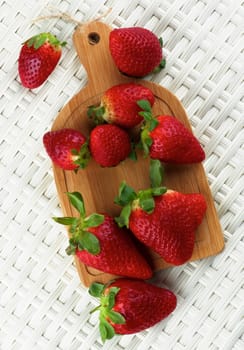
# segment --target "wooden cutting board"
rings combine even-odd
[[[85,68],[88,76],[88,84],[66,104],[57,117],[53,124],[52,131],[64,128],[73,128],[79,130],[87,136],[92,127],[86,113],[88,106],[100,104],[100,99],[105,90],[116,84],[134,81],[151,89],[155,96],[156,101],[153,110],[154,115],[167,114],[175,116],[191,130],[190,124],[185,111],[178,99],[168,90],[159,85],[146,81],[129,78],[121,74],[115,66],[111,57],[108,46],[109,34],[112,29],[105,24],[97,21],[78,27],[73,34],[73,41],[81,62]],[[139,154],[137,162],[128,159],[116,167],[110,168],[102,168],[91,160],[87,168],[76,173],[71,171],[64,171],[53,165],[54,175],[58,194],[64,216],[77,216],[75,210],[71,207],[67,198],[66,192],[78,191],[82,193],[88,215],[94,212],[106,212],[112,215],[118,215],[121,208],[114,204],[113,200],[117,196],[120,183],[123,179],[136,190],[149,188],[149,160]],[[187,193],[198,192],[205,196],[207,203],[207,211],[204,219],[196,233],[196,241],[191,261],[219,253],[224,247],[223,235],[210,190],[202,164],[193,164],[195,165],[166,166],[165,185],[169,188]],[[94,281],[106,282],[115,277],[98,270],[85,266],[75,257],[76,266],[83,284],[88,286]],[[150,263],[155,271],[169,267],[159,256],[149,250]]]

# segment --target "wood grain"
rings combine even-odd
[[[109,53],[108,44],[110,28],[106,24],[99,22],[92,22],[76,29],[73,36],[73,41],[81,62],[87,71],[88,81],[86,86],[67,103],[58,115],[53,124],[52,131],[64,128],[73,128],[79,130],[88,136],[92,126],[86,115],[88,105],[100,104],[100,99],[105,90],[116,84],[134,81],[152,89],[156,100],[153,110],[154,115],[163,114],[169,114],[174,116],[184,123],[187,128],[191,129],[190,123],[183,107],[177,98],[171,92],[159,85],[143,80],[134,80],[123,75],[116,68]],[[137,190],[150,187],[148,174],[149,160],[139,154],[137,162],[128,159],[116,167],[110,168],[102,168],[92,160],[87,168],[78,172],[64,171],[53,165],[55,181],[63,213],[66,216],[75,216],[77,212],[70,206],[65,191],[78,191],[82,193],[85,202],[87,214],[95,212],[106,212],[112,215],[117,215],[121,209],[112,202],[118,193],[119,184],[124,180]],[[194,250],[191,260],[201,259],[219,253],[224,247],[223,235],[202,163],[192,165],[166,166],[165,185],[169,188],[187,193],[198,192],[205,196],[208,208],[204,220],[197,230]],[[86,266],[75,258],[76,266],[82,282],[88,287],[93,281],[106,282],[116,276],[114,276]],[[157,255],[149,250],[145,251],[154,270],[159,270],[170,266]],[[93,37],[100,39],[98,43],[90,42]]]

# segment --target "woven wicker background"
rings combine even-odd
[[[0,200],[1,204],[0,261],[0,349],[91,350],[100,349],[137,350],[244,350],[244,276],[243,272],[244,260],[243,223],[244,201],[243,197],[244,179],[243,86],[244,67],[243,42],[244,9],[242,0],[134,0],[38,1],[30,0],[0,0],[0,121],[1,125],[0,156]],[[42,136],[50,127],[59,110],[86,82],[86,72],[80,64],[72,43],[73,24],[56,19],[32,23],[34,18],[55,12],[48,5],[69,13],[79,21],[89,20],[113,7],[104,21],[114,27],[143,26],[163,37],[167,59],[167,67],[151,80],[169,89],[179,97],[187,111],[195,133],[206,151],[207,158],[204,164],[223,230],[226,243],[225,250],[219,255],[160,272],[154,278],[157,284],[171,288],[178,296],[178,307],[170,317],[150,329],[131,336],[117,337],[102,346],[97,325],[97,314],[90,315],[89,311],[97,305],[97,301],[89,296],[86,289],[81,285],[72,258],[65,255],[67,236],[63,229],[52,221],[51,216],[61,215],[50,162],[43,148]],[[17,61],[21,43],[32,35],[42,31],[50,31],[69,44],[64,48],[61,61],[46,83],[39,88],[31,91],[21,86],[17,70]]]

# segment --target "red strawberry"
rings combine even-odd
[[[162,41],[157,38],[154,33],[147,29],[139,27],[134,27],[130,28],[125,28],[115,29],[111,31],[109,39],[109,48],[114,61],[119,70],[125,74],[134,77],[142,77],[154,71],[155,69],[158,70],[165,66],[165,59],[162,60]]]
[[[129,135],[128,136],[127,132],[115,125],[109,124],[105,124],[96,126],[90,133],[90,148],[91,154],[97,163],[104,167],[110,167],[118,165],[122,161],[128,157],[131,151],[131,147]]]
[[[137,193],[123,182],[120,188],[119,197],[114,201],[118,204],[124,206],[120,216],[117,220],[119,226],[126,225],[141,242],[159,254],[165,261],[174,265],[179,265],[188,261],[191,257],[193,252],[195,237],[195,232],[202,220],[206,210],[206,202],[202,194],[197,193],[185,194],[169,190],[163,187],[153,187],[147,190],[142,190]],[[157,166],[159,161],[154,161]]]
[[[148,101],[152,107],[155,100],[153,94],[150,89],[138,84],[132,83],[126,83],[113,86],[104,93],[101,99],[101,105],[98,107],[90,106],[88,110],[88,116],[98,122],[106,122],[120,126],[126,128],[130,128],[135,126],[139,124],[143,119],[138,113],[143,110],[138,106],[137,101],[142,99]]]
[[[49,33],[42,33],[32,37],[24,43],[21,49],[18,62],[18,67],[20,79],[23,86],[31,89],[39,87],[48,77],[52,72],[56,66],[61,56],[62,50],[61,48],[67,43],[61,42],[53,35]]]
[[[139,101],[138,103],[141,107],[144,106],[144,112],[139,112],[140,114],[145,116],[146,123],[141,133],[141,141],[145,154],[149,154],[151,158],[160,160],[166,163],[170,163],[187,164],[200,162],[205,159],[205,155],[204,151],[196,137],[178,120],[175,117],[166,115],[161,115],[155,118],[151,114],[151,108],[147,101]]]
[[[86,218],[85,209],[83,199],[79,192],[67,193],[71,203],[79,212],[80,217],[70,217],[52,218],[57,222],[61,224],[70,226],[70,244],[66,251],[69,254],[74,254],[85,264],[105,272],[118,275],[144,279],[149,279],[152,275],[152,271],[145,259],[139,252],[133,242],[127,229],[119,228],[113,218],[106,214],[92,214]]]
[[[76,130],[72,129],[65,128],[57,131],[51,131],[44,134],[43,138],[43,142],[46,150],[53,163],[59,167],[65,170],[74,170],[76,171],[80,168],[85,168],[89,160],[90,156],[85,136],[80,132]]]
[[[100,310],[100,323],[99,327],[102,340],[110,339],[116,334],[130,334],[139,332],[153,326],[168,316],[176,308],[177,300],[175,294],[170,290],[153,285],[140,280],[121,278],[113,282],[108,286],[98,283],[92,284],[88,292],[93,296],[100,298],[101,305],[93,310]]]
[[[138,203],[138,207],[134,202],[134,207],[131,213],[129,227],[136,237],[156,252],[167,262],[176,265],[183,264],[191,258],[194,246],[195,236],[195,231],[200,223],[206,209],[206,203],[203,196],[197,193],[191,194],[184,194],[173,191],[167,191],[167,193],[161,196],[155,197],[155,208],[153,213],[148,213],[143,210]]]

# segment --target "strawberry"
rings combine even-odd
[[[152,72],[162,69],[165,65],[165,60],[162,56],[162,40],[157,38],[154,33],[147,29],[139,27],[132,27],[130,28],[125,28],[115,29],[110,32],[109,43],[109,49],[116,66],[121,72],[129,76],[136,77],[143,77]]]
[[[109,124],[97,125],[91,132],[90,135],[90,141],[89,145],[91,154],[95,161],[103,167],[110,167],[118,165],[122,161],[128,157],[131,151],[131,145],[129,136],[126,131],[122,129],[115,125]]]
[[[62,47],[66,45],[66,42],[61,42],[53,35],[49,33],[41,33],[34,36],[25,42],[22,47],[20,53],[18,61],[18,69],[21,82],[24,87],[32,89],[41,86],[48,77],[52,72],[56,66],[61,56],[62,51]]]
[[[105,272],[117,275],[145,279],[152,277],[152,270],[133,242],[130,234],[127,229],[119,228],[113,218],[107,214],[100,214],[94,213],[87,217],[86,215],[84,203],[82,196],[79,192],[68,192],[67,194],[70,202],[79,213],[79,217],[53,217],[55,221],[61,224],[70,226],[69,230],[70,234],[69,246],[66,251],[68,255],[74,254],[85,264]]]
[[[152,107],[155,100],[153,94],[150,89],[138,84],[132,83],[126,83],[113,86],[106,91],[101,98],[101,103],[99,107],[93,106],[88,107],[88,116],[98,122],[106,122],[120,126],[126,128],[131,128],[137,125],[143,121],[143,117],[138,114],[142,109],[138,106],[137,101],[140,100],[147,100]]]
[[[110,339],[116,334],[130,334],[139,332],[153,326],[171,314],[176,307],[177,301],[175,294],[170,290],[153,285],[141,280],[122,278],[116,280],[108,285],[104,285],[100,283],[93,283],[88,292],[93,296],[100,298],[101,305],[92,310],[91,312],[98,310],[100,311],[100,323],[99,327],[101,336],[103,343],[106,339]]]
[[[90,157],[88,146],[85,136],[77,130],[73,129],[66,128],[59,130],[55,131],[51,131],[44,134],[43,139],[43,143],[48,154],[52,161],[59,167],[65,170],[72,170],[77,171],[78,169],[86,167]]]
[[[151,107],[147,100],[142,100],[137,102],[141,108],[145,108],[143,112],[139,112],[140,115],[144,116],[145,120],[145,124],[142,129],[141,134],[141,141],[145,154],[149,154],[152,159],[158,159],[166,163],[185,164],[195,163],[203,161],[205,159],[205,155],[204,151],[196,137],[178,120],[175,117],[166,115],[161,115],[155,118],[152,116]]]
[[[121,185],[118,198],[114,199],[116,203],[124,207],[119,217],[116,219],[119,225],[128,227],[137,238],[145,245],[149,247],[156,252],[167,262],[174,265],[180,265],[188,261],[191,257],[193,252],[195,237],[195,232],[202,220],[206,210],[206,202],[202,194],[197,193],[185,194],[157,186],[160,175],[157,174],[157,181],[155,181],[156,186],[152,186],[150,189],[142,190],[137,193],[124,182]],[[151,161],[151,169],[154,167],[160,171],[160,162],[156,160]]]

